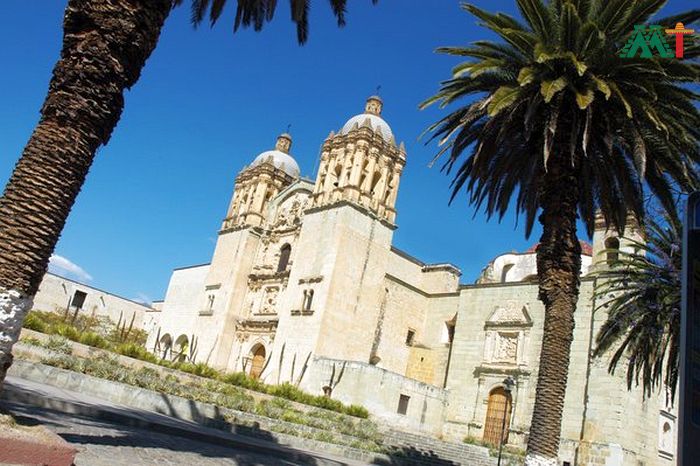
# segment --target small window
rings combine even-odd
[[[605,240],[605,247],[608,251],[606,254],[606,261],[608,266],[612,266],[618,261],[620,244],[619,239],[615,237],[611,237]]]
[[[74,293],[71,303],[71,307],[72,306],[76,308],[81,309],[85,302],[87,295],[88,294],[82,291],[76,290]]]
[[[209,295],[208,297],[208,301],[207,310],[211,311],[212,310],[214,305],[215,297],[214,295]]]
[[[284,244],[280,250],[280,258],[278,263],[277,272],[278,273],[286,271],[289,261],[291,253],[291,246],[288,244]]]
[[[402,415],[406,415],[410,398],[409,396],[401,394],[399,400],[398,406],[397,413]]]
[[[415,336],[415,330],[409,329],[406,337],[405,343],[407,346],[411,346],[414,344]]]
[[[302,310],[307,311],[311,310],[312,303],[313,301],[314,291],[313,289],[309,289],[304,291],[304,297],[302,305]]]

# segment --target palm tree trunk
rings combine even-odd
[[[571,158],[567,156],[552,157],[545,178],[545,185],[541,197],[542,214],[539,219],[544,228],[537,251],[537,262],[539,282],[539,298],[545,306],[545,319],[535,403],[529,437],[525,465],[530,466],[556,466],[560,441],[561,425],[567,381],[571,345],[574,327],[574,314],[579,294],[581,257],[581,248],[576,232],[578,193],[578,179]]]
[[[69,0],[64,17],[64,34],[61,56],[54,69],[47,97],[41,110],[41,117],[19,160],[0,200],[0,389],[12,360],[11,350],[19,335],[22,323],[31,305],[68,215],[84,181],[98,147],[107,143],[121,115],[124,102],[123,91],[135,84],[147,59],[155,47],[164,22],[172,7],[171,0]]]

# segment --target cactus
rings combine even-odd
[[[160,341],[161,327],[158,327],[158,329],[154,345],[153,352],[153,353],[158,354],[160,351]]]
[[[277,383],[279,386],[280,380],[281,372],[286,344],[286,342],[285,342],[282,347],[279,360],[279,364],[277,376]]]
[[[117,331],[120,328],[123,315],[123,311],[120,311],[120,315],[118,321],[116,325]]]
[[[294,377],[295,366],[296,358],[296,352],[293,357],[291,368],[290,381],[291,382],[293,381]]]
[[[270,361],[272,360],[271,355],[272,357],[272,352],[265,362],[262,369],[261,370],[260,374],[262,375],[265,371],[268,366]],[[284,351],[284,347],[283,345],[282,352],[283,353]]]
[[[308,367],[308,363],[311,355],[311,352],[309,352],[303,366],[295,385],[298,387],[299,386]]]
[[[131,320],[128,328],[127,330],[126,323],[126,319],[124,322],[122,328],[119,332],[119,340],[122,342],[126,342],[127,339],[133,328],[133,326],[135,319],[135,312],[133,312]],[[120,314],[120,323],[121,321],[121,312]],[[118,329],[119,327],[119,323],[117,327]]]
[[[194,364],[196,359],[197,351],[197,345],[198,341],[196,335],[192,334],[189,347],[189,354],[188,358],[190,362]]]
[[[336,365],[334,362],[329,382],[327,386],[323,387],[324,391],[324,395],[330,398],[334,389],[338,385],[342,378],[345,370],[346,365],[346,361],[344,361],[341,367],[340,373],[338,375],[337,380],[335,377],[336,369]]]

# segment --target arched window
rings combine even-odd
[[[258,379],[261,375],[263,371],[265,364],[266,352],[265,348],[262,344],[258,344],[251,349],[250,357],[251,363],[250,371],[249,376],[254,379]]]
[[[498,446],[502,442],[507,444],[512,406],[512,401],[511,394],[502,387],[496,387],[489,394],[486,421],[484,427],[484,432],[483,441],[488,444]]]
[[[277,272],[278,273],[286,271],[289,261],[291,253],[291,247],[288,243],[282,246],[280,253],[280,258],[278,263]]]
[[[333,187],[338,187],[341,179],[342,169],[343,168],[341,164],[337,163],[334,169],[335,180],[333,184],[335,186]]]
[[[302,308],[303,311],[307,311],[311,310],[312,303],[313,301],[314,291],[313,289],[309,289],[304,291],[304,297],[303,301]]]
[[[508,274],[512,268],[513,268],[514,264],[507,264],[503,266],[501,276],[501,283],[504,283],[508,281]]]
[[[170,334],[166,333],[160,339],[159,344],[160,342],[160,347],[162,350],[162,356],[161,354],[162,359],[166,359],[168,355],[169,352],[171,351],[173,342],[171,337]]]
[[[175,354],[173,359],[177,360],[179,362],[184,362],[187,356],[186,353],[189,348],[189,340],[186,334],[181,334],[175,341],[174,345],[177,352],[177,354]]]
[[[381,178],[381,173],[377,171],[377,172],[374,173],[371,184],[370,189],[371,193],[375,195],[375,190]]]
[[[385,191],[384,196],[383,202],[386,203],[388,202],[391,194],[394,187],[394,177],[395,176],[391,175],[388,180]]]
[[[614,237],[610,237],[605,240],[605,247],[608,251],[606,253],[606,261],[608,266],[612,266],[618,261],[619,257],[619,253],[620,243],[618,238]]]

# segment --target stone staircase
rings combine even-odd
[[[396,449],[396,456],[400,455],[403,457],[400,463],[413,466],[418,465],[451,466],[455,465],[474,466],[496,466],[496,459],[490,456],[487,448],[468,444],[447,442],[423,435],[413,433],[391,430],[386,433],[384,441],[385,445],[390,445]]]

